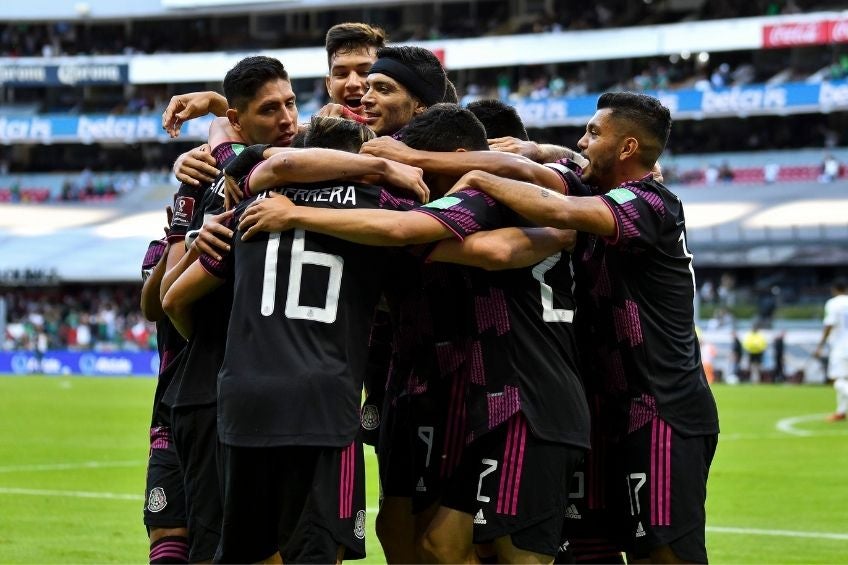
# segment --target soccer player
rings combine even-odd
[[[651,177],[651,170],[666,145],[671,123],[669,111],[654,97],[630,93],[606,93],[599,98],[596,111],[578,145],[588,162],[581,178],[571,174],[572,194],[582,190],[594,195],[589,197],[562,196],[547,189],[482,173],[469,173],[457,184],[457,188],[479,190],[537,224],[583,231],[575,250],[579,316],[591,337],[592,348],[583,352],[600,371],[604,390],[620,417],[615,422],[618,479],[611,486],[628,485],[617,500],[629,518],[629,551],[632,558],[663,562],[707,562],[704,532],[707,476],[717,443],[718,417],[714,399],[704,376],[693,318],[694,278],[691,255],[686,244],[685,217],[680,199]]]
[[[325,77],[325,83],[331,102],[319,111],[319,115],[338,115],[363,120],[364,110],[360,100],[367,89],[366,76],[377,57],[376,50],[385,46],[386,34],[381,28],[364,23],[348,22],[335,25],[328,30],[325,40],[328,62],[328,73]],[[226,98],[217,92],[209,91],[183,94],[172,97],[162,116],[162,127],[172,138],[179,136],[181,126],[185,121],[211,113],[217,116],[224,116],[228,108]],[[204,144],[180,156],[174,166],[177,178],[182,182],[195,185],[211,182],[219,172],[215,167],[215,162],[209,151],[208,144]]]
[[[466,109],[472,112],[481,122],[484,126],[488,139],[507,137],[513,137],[525,141],[529,140],[528,134],[520,117],[514,107],[496,99],[486,99],[472,102],[467,105]]]
[[[212,560],[220,535],[221,509],[216,457],[217,436],[216,429],[217,375],[223,356],[227,321],[232,298],[230,288],[222,288],[195,304],[191,312],[193,331],[187,332],[184,324],[173,324],[189,341],[175,375],[164,396],[164,402],[171,407],[174,439],[184,478],[191,562]],[[288,144],[296,131],[297,117],[294,94],[283,65],[275,59],[264,57],[247,57],[226,74],[224,85],[230,107],[226,114],[239,140],[213,135],[210,139],[217,162],[222,167],[244,149],[244,143]],[[179,274],[194,261],[206,244],[199,238],[186,254],[183,242],[188,230],[202,226],[206,215],[223,211],[223,175],[205,191],[183,184],[177,196],[169,240],[168,269],[164,275],[160,291],[164,307],[167,290]]]
[[[845,421],[848,408],[848,283],[840,278],[834,282],[831,287],[832,297],[825,304],[824,328],[821,339],[814,353],[815,357],[821,357],[823,348],[830,338],[830,351],[827,368],[828,378],[832,380],[836,394],[837,406],[836,411],[826,419],[830,422]]]
[[[179,462],[172,437],[170,410],[160,401],[172,378],[184,346],[184,342],[162,310],[159,291],[166,264],[167,237],[150,243],[142,264],[142,278],[144,282],[141,294],[141,311],[146,319],[157,324],[157,345],[160,360],[159,373],[154,399],[150,431],[150,451],[147,469],[144,516],[144,523],[148,530],[150,545],[149,563],[187,563],[189,558],[184,487]],[[171,208],[168,207],[168,226],[171,222]]]
[[[364,476],[353,442],[359,427],[359,404],[369,329],[387,259],[359,246],[301,231],[267,234],[247,242],[234,237],[232,251],[223,262],[205,256],[182,275],[166,295],[165,306],[169,311],[176,294],[181,302],[190,302],[229,279],[234,281],[234,300],[226,352],[220,375],[220,414],[225,512],[223,537],[217,561],[253,562],[278,557],[282,549],[285,560],[336,561],[340,546],[354,556],[364,555]],[[384,189],[355,181],[292,185],[281,189],[307,206],[350,207],[410,206]],[[308,526],[304,536],[321,536],[328,531],[335,545],[315,555],[293,559],[281,534],[301,527],[299,520]],[[329,120],[337,128],[367,129],[362,125],[333,118],[317,118],[306,135],[308,145]],[[238,206],[234,216],[237,220],[253,199]]]
[[[379,136],[395,134],[415,116],[424,112],[427,108],[444,100],[447,89],[447,79],[445,71],[433,53],[423,48],[410,46],[381,48],[377,52],[377,60],[371,68],[367,79],[368,89],[362,101],[366,123]]]
[[[558,548],[567,491],[573,470],[588,445],[588,414],[584,394],[576,373],[572,312],[570,261],[567,255],[557,252],[530,267],[493,274],[470,270],[468,287],[474,298],[469,316],[474,324],[473,338],[464,361],[469,372],[464,404],[466,437],[469,444],[456,455],[456,467],[422,542],[427,560],[459,562],[474,558],[472,543],[493,542],[499,561],[552,560]],[[517,224],[520,220],[478,192],[440,199],[418,209],[422,215],[377,210],[341,211],[291,206],[275,218],[286,227],[297,227],[376,245],[396,245],[427,242],[456,237],[463,238],[477,230]],[[450,105],[439,105],[416,117],[404,130],[404,139],[412,145],[445,150],[460,137],[456,129],[476,130],[476,140],[467,147],[474,150],[486,149],[485,130],[471,113]],[[268,165],[258,166],[251,182],[258,183]],[[246,216],[241,229],[255,221],[255,214]]]

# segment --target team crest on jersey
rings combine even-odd
[[[368,404],[368,405],[363,406],[361,414],[361,424],[364,429],[370,431],[375,429],[379,426],[380,420],[379,412],[376,406]]]
[[[357,539],[364,539],[365,535],[365,522],[366,514],[365,510],[359,510],[356,515],[354,529],[354,534]]]
[[[178,196],[174,202],[174,206],[172,222],[172,226],[188,226],[191,221],[194,209],[195,201],[194,197],[184,196]]]
[[[147,508],[150,512],[158,513],[167,506],[167,502],[164,490],[160,487],[154,487],[150,492],[148,499]]]

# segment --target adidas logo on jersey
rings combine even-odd
[[[644,537],[646,534],[641,522],[642,521],[638,522],[637,527],[635,533],[635,537],[639,538],[640,537]]]
[[[565,516],[569,519],[573,519],[578,520],[583,519],[581,515],[574,504],[570,504],[566,509]]]
[[[416,491],[419,492],[427,492],[427,489],[423,479],[423,477],[420,477],[416,487]]]
[[[479,525],[485,525],[487,522],[482,512],[482,509],[479,509],[477,513],[474,518],[474,524]]]

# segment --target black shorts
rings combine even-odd
[[[217,456],[218,445],[217,426],[217,409],[215,404],[210,405],[175,408],[172,412],[174,437],[183,474],[187,512],[187,524],[189,532],[189,560],[193,563],[212,560],[220,539],[222,512],[221,495]]]
[[[620,459],[617,469],[620,477],[611,484],[623,486],[615,494],[621,515],[629,516],[628,531],[628,549],[637,559],[647,557],[651,549],[667,544],[679,558],[692,563],[707,563],[705,543],[705,514],[706,486],[709,470],[717,445],[717,435],[681,437],[663,420],[656,417],[651,422],[624,437],[618,447]]]
[[[145,503],[143,514],[143,521],[148,530],[155,528],[177,528],[186,526],[186,505],[182,473],[170,429],[163,426],[150,428],[150,447],[146,478]]]
[[[464,383],[460,378],[446,380],[430,380],[427,392],[410,397],[410,434],[413,446],[411,475],[414,485],[412,493],[412,505],[413,513],[419,513],[430,507],[441,498],[446,485],[459,463],[465,446]]]
[[[256,448],[222,445],[224,512],[222,539],[215,561],[221,563],[245,563],[261,561],[280,550],[284,562],[315,563],[334,563],[339,545],[345,548],[345,560],[365,557],[365,490],[364,459],[361,441],[357,440],[344,448],[295,446]]]
[[[409,396],[403,396],[392,401],[386,400],[382,412],[382,421],[379,427],[379,439],[377,450],[381,497],[396,497],[411,498],[413,491],[413,440]]]
[[[590,395],[589,402],[592,417],[591,436],[591,447],[574,474],[566,508],[563,532],[563,553],[567,549],[569,557],[557,555],[557,562],[569,562],[569,558],[578,563],[594,562],[606,563],[621,562],[625,546],[627,521],[613,506],[609,491],[615,481],[621,481],[617,466],[615,445],[611,440],[608,428],[611,420],[606,402],[597,395]]]
[[[445,490],[441,505],[473,515],[474,525],[474,544],[487,543],[510,534],[512,544],[517,548],[555,557],[560,546],[567,496],[573,474],[585,450],[576,446],[539,440],[532,434],[522,413],[517,413],[497,428],[466,446],[459,465]]]
[[[562,558],[558,553],[556,563],[612,563],[621,562],[624,547],[622,531],[627,522],[606,506],[606,491],[608,483],[604,472],[608,466],[600,461],[595,447],[594,448],[579,465],[574,475],[568,497],[562,536],[563,544],[560,548],[560,553],[568,552],[569,558]]]

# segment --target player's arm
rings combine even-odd
[[[212,113],[217,116],[225,116],[228,108],[228,104],[224,96],[214,91],[187,93],[173,96],[162,115],[162,128],[173,138],[178,138],[182,124],[186,121]]]
[[[569,251],[573,249],[576,239],[576,232],[572,230],[562,230],[554,228],[519,228],[515,227],[480,232],[470,235],[462,241],[454,239],[441,241],[429,255],[427,260],[453,263],[482,268],[488,270],[499,270],[521,268],[531,266],[564,249]]]
[[[833,327],[834,326],[825,326],[823,330],[822,336],[819,343],[816,348],[813,354],[814,357],[822,357],[823,351]]]
[[[163,301],[170,288],[180,276],[194,264],[201,255],[205,254],[220,261],[229,250],[233,232],[226,224],[233,212],[229,211],[212,217],[205,222],[188,249],[183,245],[172,245],[168,258],[168,265],[160,286],[160,296]]]
[[[384,136],[369,141],[362,145],[361,153],[381,157],[415,166],[428,172],[450,176],[459,177],[473,170],[483,170],[499,176],[530,182],[562,192],[563,184],[559,175],[550,169],[520,155],[511,153],[491,151],[445,152],[431,152],[412,149],[400,141]]]
[[[230,141],[244,144],[245,143],[241,135],[233,127],[228,118],[224,117],[216,117],[210,124],[208,139],[208,144],[213,150],[222,143]]]
[[[501,138],[487,139],[490,149],[496,151],[512,153],[521,155],[537,163],[550,163],[558,161],[562,159],[569,159],[576,162],[581,166],[585,165],[586,161],[581,154],[567,147],[550,144],[543,144],[527,140],[524,140],[513,137],[499,137]]]
[[[483,171],[472,171],[461,178],[449,193],[468,188],[474,189],[484,192],[536,225],[581,231],[611,237],[616,234],[617,224],[611,209],[600,197],[577,197],[565,196],[549,189],[525,182],[499,177]]]
[[[377,157],[321,148],[306,149],[277,152],[254,168],[245,181],[245,193],[255,194],[263,190],[289,183],[316,182],[339,179],[343,180],[360,178],[374,174],[382,183],[413,192],[421,202],[427,202],[429,198],[429,190],[423,180],[423,172],[419,168]]]
[[[168,248],[166,243],[165,251],[159,259],[154,267],[149,273],[144,281],[141,293],[140,309],[145,319],[151,322],[157,322],[162,319],[165,314],[161,306],[160,293],[160,284],[166,269],[167,264]]]
[[[274,232],[297,228],[324,234],[360,244],[380,246],[399,246],[432,242],[452,237],[452,232],[435,218],[422,214],[391,210],[362,209],[352,210],[339,210],[296,206],[288,198],[272,191],[267,197],[249,206],[240,219],[239,230],[243,232],[242,240],[248,240],[259,231]]]
[[[191,311],[193,303],[210,293],[223,284],[224,281],[208,272],[199,261],[195,261],[177,278],[167,291],[162,301],[162,306],[177,330],[185,339],[189,339],[193,331],[193,327]]]

